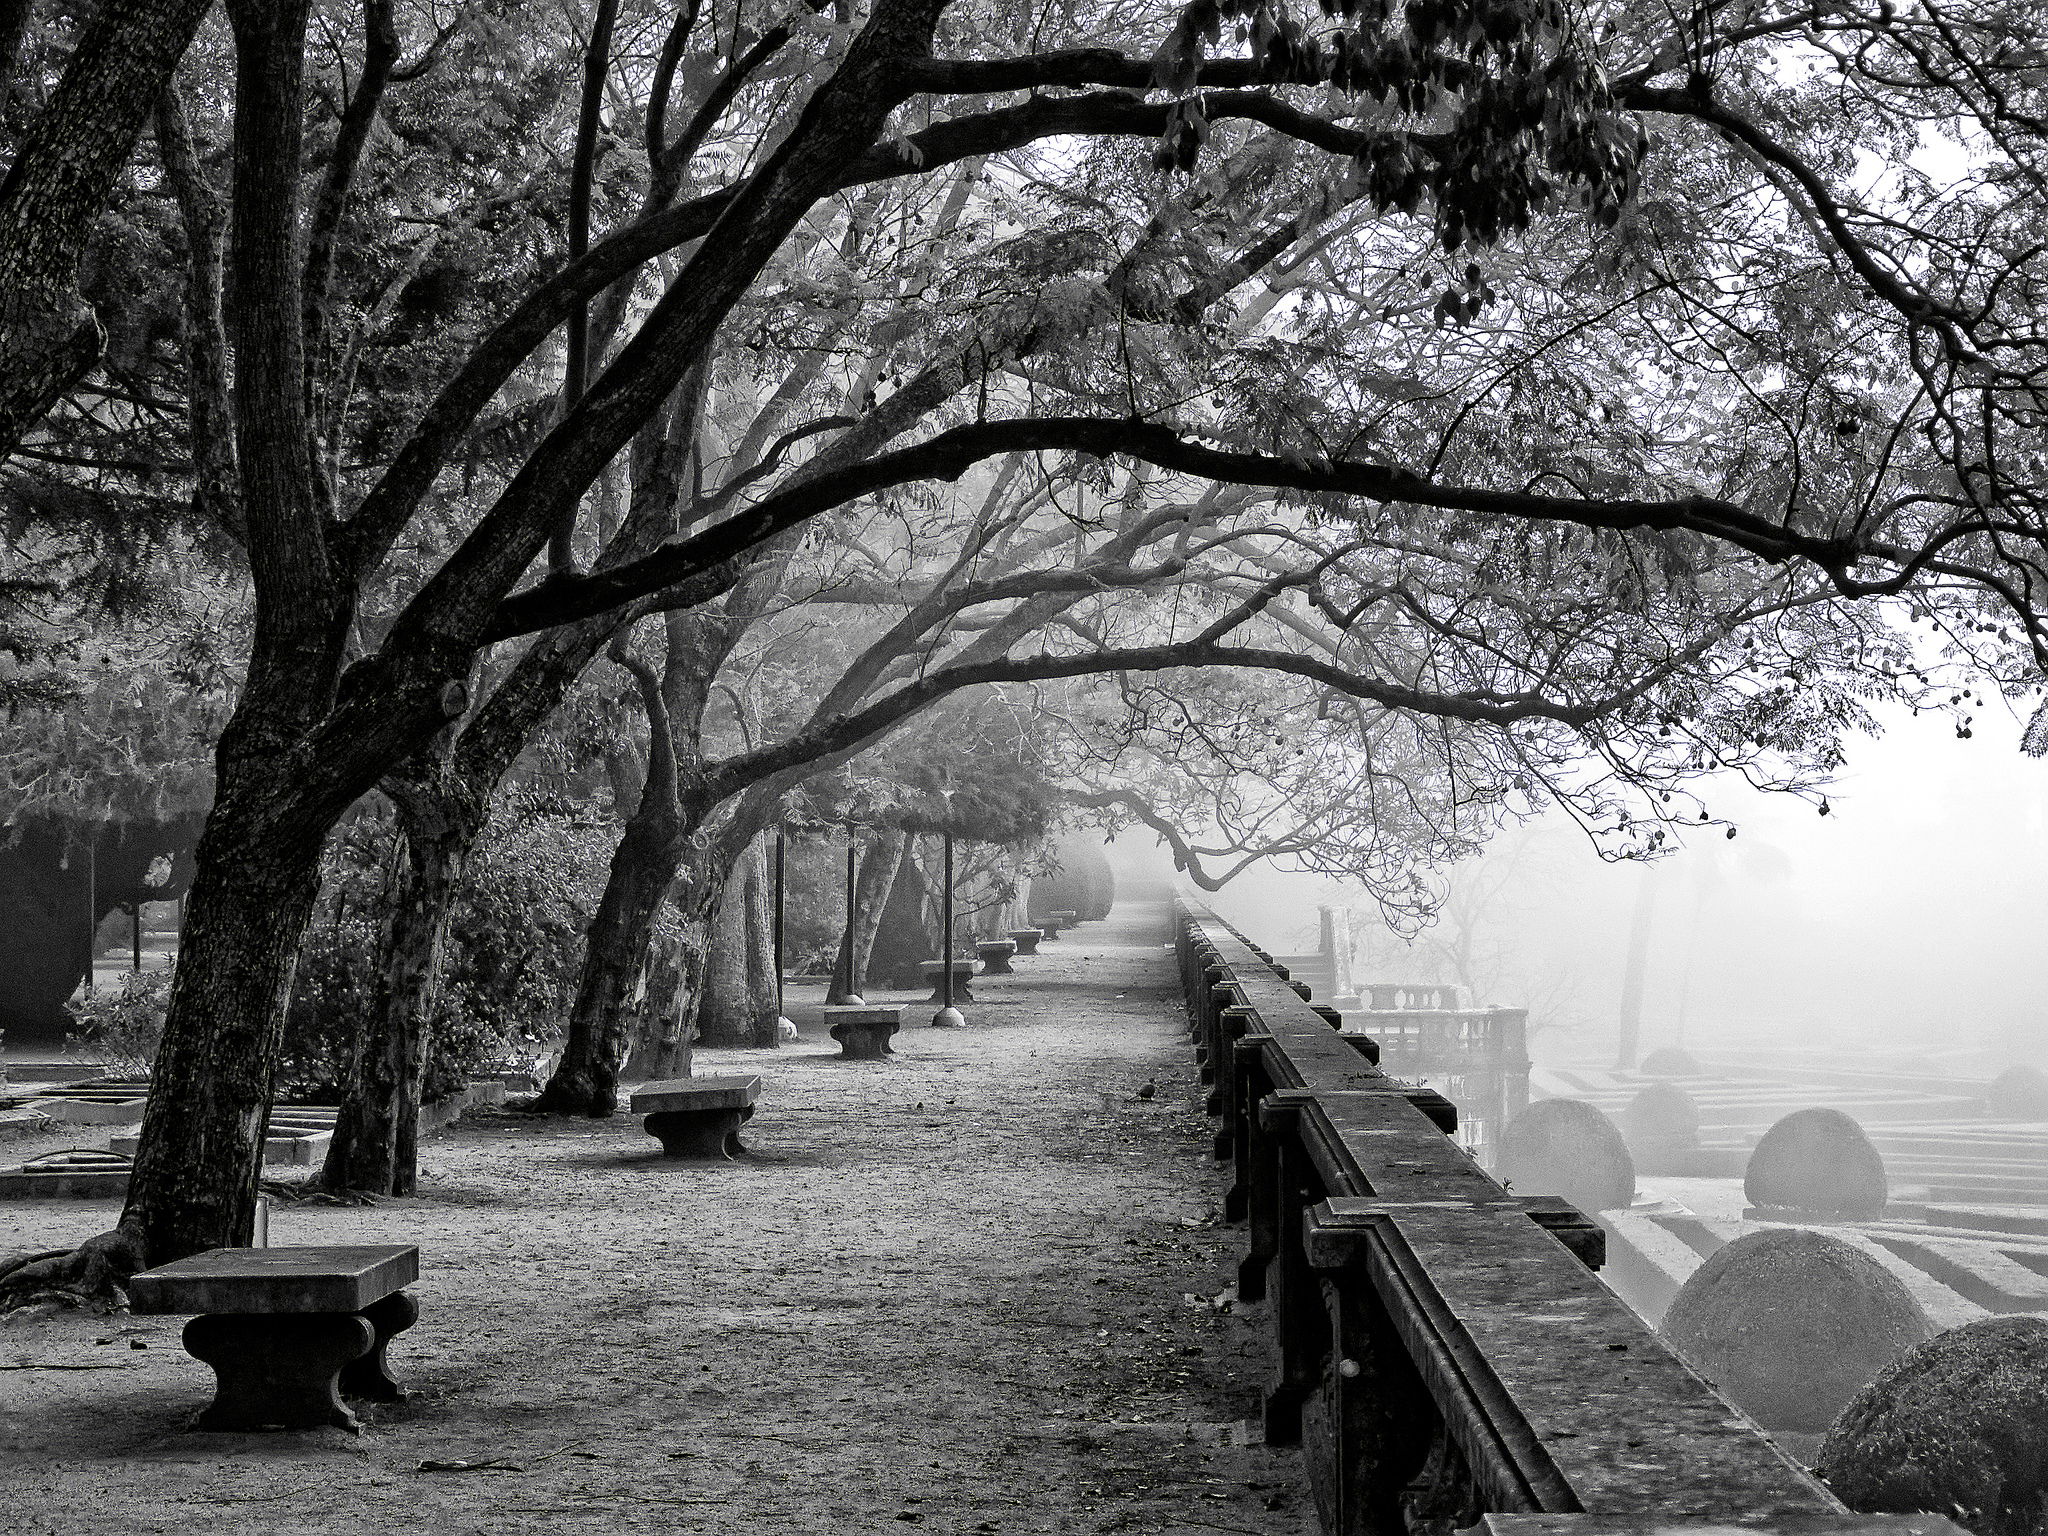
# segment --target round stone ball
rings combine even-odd
[[[1905,1286],[1872,1256],[1834,1236],[1787,1226],[1750,1233],[1712,1254],[1681,1288],[1661,1323],[1664,1335],[1699,1372],[1767,1428],[1812,1433],[1824,1431],[1858,1393],[1891,1364],[1923,1342],[1932,1332],[1926,1316]]]
[[[1660,1082],[1647,1085],[1636,1094],[1621,1114],[1621,1128],[1624,1138],[1632,1150],[1639,1152],[1646,1148],[1667,1149],[1697,1147],[1699,1140],[1700,1112],[1692,1097],[1674,1084]]]
[[[1532,1104],[1508,1124],[1502,1137],[1496,1174],[1519,1194],[1561,1196],[1585,1214],[1628,1206],[1635,1196],[1635,1169],[1629,1150],[1615,1124],[1595,1106],[1575,1099],[1547,1099]]]
[[[1817,1471],[1851,1509],[1870,1513],[1944,1512],[1983,1536],[2031,1536],[2048,1529],[2048,1320],[2037,1316],[1989,1317],[1945,1332],[1898,1361],[1855,1397],[1832,1427],[1821,1450]]]
[[[1703,1070],[1692,1056],[1681,1048],[1667,1046],[1650,1051],[1640,1062],[1638,1070],[1646,1076],[1677,1076],[1700,1075]]]
[[[1853,1117],[1833,1108],[1811,1108],[1789,1114],[1770,1127],[1751,1154],[1745,1169],[1744,1189],[1751,1206],[1778,1208],[1849,1219],[1872,1219],[1882,1215],[1888,1201],[1888,1182],[1882,1158]]]
[[[2022,1119],[2048,1119],[2048,1074],[2030,1065],[2016,1065],[2007,1068],[1994,1079],[1987,1093],[1987,1107],[1994,1116]]]

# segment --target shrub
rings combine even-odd
[[[1702,1069],[1697,1061],[1681,1048],[1667,1046],[1651,1051],[1642,1059],[1639,1069],[1642,1074],[1650,1076],[1680,1076],[1701,1075]]]
[[[94,1062],[122,1075],[146,1076],[152,1068],[162,1039],[171,988],[171,970],[125,973],[118,988],[90,988],[64,1005],[78,1026],[67,1038],[66,1052]]]
[[[1510,1122],[1503,1135],[1498,1172],[1518,1193],[1559,1195],[1587,1214],[1629,1205],[1634,1198],[1635,1172],[1632,1158],[1617,1127],[1597,1108],[1580,1100],[1552,1099],[1535,1102]]]
[[[1990,1317],[1947,1331],[1890,1366],[1854,1399],[1833,1425],[1819,1457],[1819,1472],[1851,1509],[1872,1513],[1948,1512],[1981,1536],[2040,1536],[2048,1525],[2048,1352],[2048,1320],[2030,1316]]]
[[[1809,1432],[1823,1431],[1856,1393],[1894,1361],[1926,1339],[1931,1330],[1923,1311],[1901,1282],[1873,1257],[1833,1235],[1787,1226],[1754,1232],[1716,1251],[1683,1285],[1664,1318],[1662,1330],[1676,1348],[1727,1396],[1769,1428]]]
[[[583,962],[585,930],[603,889],[617,830],[554,812],[514,806],[495,811],[456,894],[444,948],[438,1006],[431,1023],[422,1095],[429,1100],[450,1096],[478,1070],[527,1065],[563,1030]],[[327,857],[321,906],[302,952],[288,1016],[280,1093],[304,1101],[334,1101],[345,1087],[356,1030],[376,1005],[375,966],[389,914],[389,869],[395,832],[390,817],[364,816],[335,837]],[[658,933],[657,942],[673,939],[673,930]]]
[[[1766,1132],[1746,1162],[1744,1190],[1752,1206],[1862,1219],[1880,1217],[1888,1201],[1888,1182],[1882,1158],[1853,1117],[1832,1108],[1810,1108],[1783,1117]]]
[[[1992,1114],[2004,1117],[2027,1119],[2048,1119],[2048,1075],[2029,1065],[2016,1065],[2007,1068],[1993,1081],[1987,1093],[1987,1107]]]

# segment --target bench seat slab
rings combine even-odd
[[[137,1313],[213,1313],[222,1314],[355,1313],[418,1280],[418,1248],[407,1244],[213,1249],[137,1274],[128,1281],[131,1310]]]
[[[630,1113],[646,1114],[746,1108],[754,1104],[760,1094],[761,1080],[758,1075],[708,1076],[647,1082],[630,1097]]]

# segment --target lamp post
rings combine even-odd
[[[949,1028],[963,1027],[967,1021],[954,1004],[954,936],[954,837],[949,825],[942,835],[942,901],[941,990],[942,1006],[932,1021],[934,1027]],[[947,807],[950,814],[950,793]]]
[[[795,1038],[795,1026],[786,1014],[785,983],[786,836],[782,829],[778,829],[775,840],[774,857],[774,898],[772,916],[772,944],[775,992],[776,1026],[778,1039]]]

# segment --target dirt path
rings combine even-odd
[[[743,1165],[704,1167],[664,1162],[636,1122],[469,1122],[426,1147],[424,1196],[358,1209],[291,1206],[272,1218],[273,1243],[418,1242],[422,1320],[391,1351],[413,1401],[368,1413],[365,1434],[206,1435],[183,1427],[209,1394],[210,1374],[177,1346],[179,1319],[65,1316],[0,1325],[0,1488],[12,1529],[40,1533],[722,1532],[1138,1533],[1295,1535],[1314,1530],[1292,1453],[1243,1444],[1263,1367],[1247,1322],[1210,1304],[1228,1284],[1240,1236],[1214,1224],[1221,1190],[1193,1080],[1159,907],[1132,904],[1019,962],[1019,976],[979,982],[968,1031],[932,1032],[914,1006],[892,1063],[842,1063],[805,1008],[803,1042],[776,1052],[704,1052],[699,1072],[758,1071],[768,1080]],[[105,1226],[112,1202],[0,1205],[0,1248],[67,1241]],[[486,1459],[524,1469],[423,1473],[420,1462]]]

